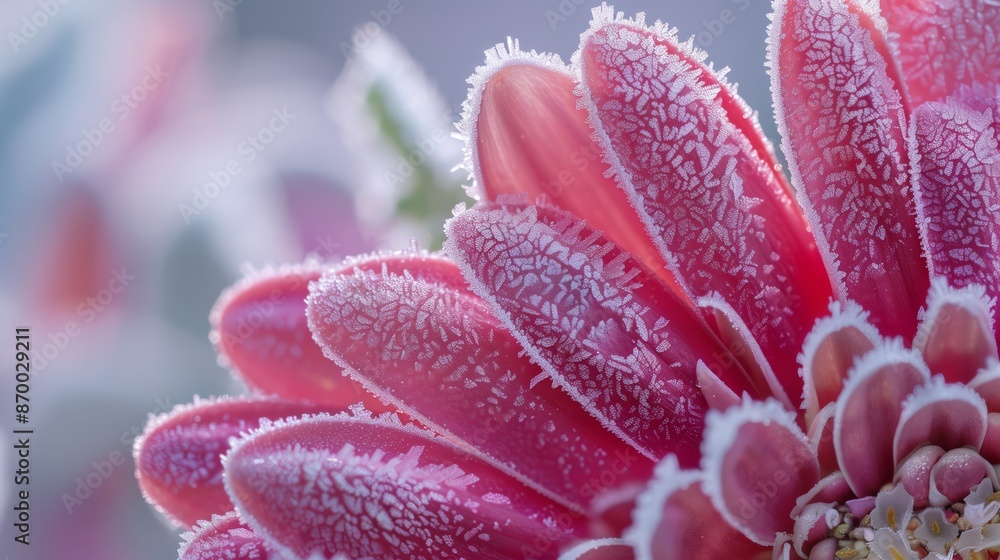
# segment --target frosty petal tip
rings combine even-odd
[[[472,183],[466,186],[467,195],[478,201],[483,195],[483,182],[478,151],[478,121],[485,89],[488,82],[503,69],[511,65],[522,64],[546,69],[569,75],[569,69],[559,56],[555,54],[521,50],[517,39],[508,37],[507,42],[498,44],[492,48],[485,51],[485,62],[466,80],[470,85],[466,101],[463,101],[461,119],[456,125],[459,136],[462,140],[464,157],[461,167],[468,173],[468,178]]]

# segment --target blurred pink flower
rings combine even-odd
[[[154,421],[135,448],[139,480],[148,498],[184,526],[204,518],[182,547],[181,557],[372,558],[853,558],[992,557],[1000,547],[1000,365],[992,313],[1000,287],[998,103],[1000,9],[985,0],[944,1],[775,0],[768,54],[776,110],[794,191],[787,182],[752,112],[691,42],[679,43],[675,30],[598,7],[569,68],[555,56],[521,52],[515,42],[492,49],[474,77],[461,129],[476,203],[447,222],[444,255],[416,251],[360,257],[329,268],[313,263],[252,276],[223,296],[213,315],[213,339],[223,359],[252,389],[281,396],[200,402]]]

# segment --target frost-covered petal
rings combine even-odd
[[[838,471],[826,476],[820,480],[807,492],[797,498],[795,507],[791,510],[791,517],[797,517],[809,504],[820,503],[843,503],[849,501],[853,495],[842,474]]]
[[[633,549],[621,539],[612,538],[588,541],[580,544],[560,555],[559,560],[633,560],[635,557]]]
[[[607,427],[649,457],[656,459],[675,452],[684,467],[696,466],[707,405],[696,383],[696,366],[698,359],[711,359],[710,368],[734,393],[756,395],[738,364],[687,303],[599,233],[571,215],[554,208],[511,203],[489,204],[480,203],[447,222],[446,250],[464,270],[474,290],[492,306],[494,313],[550,378],[567,391]]]
[[[725,519],[753,541],[763,545],[773,545],[779,532],[792,532],[794,523],[790,515],[799,497],[809,491],[819,480],[819,466],[811,451],[807,438],[794,423],[791,415],[774,400],[764,402],[745,400],[742,405],[720,413],[714,411],[709,414],[703,451],[702,468],[705,473],[705,491]]]
[[[825,474],[835,471],[839,468],[833,434],[835,422],[836,403],[832,402],[823,407],[811,422],[808,433],[810,445],[821,467],[821,472]]]
[[[1000,84],[1000,6],[994,0],[881,0],[881,8],[891,30],[897,34],[898,60],[907,84],[908,94],[914,106],[946,97],[963,85],[980,84]]]
[[[882,484],[891,479],[894,472],[893,441],[905,398],[917,387],[929,380],[929,373],[917,354],[904,348],[897,339],[862,357],[853,368],[837,402],[834,429],[834,442],[840,467],[856,495],[863,496],[876,493]]]
[[[477,199],[494,201],[506,194],[526,193],[532,202],[543,196],[547,202],[574,214],[603,232],[621,248],[642,258],[644,263],[670,285],[674,285],[672,274],[667,271],[638,215],[626,196],[605,173],[606,168],[601,147],[592,139],[586,111],[577,108],[573,75],[557,56],[520,51],[516,40],[486,51],[486,62],[469,80],[471,86],[462,121],[458,126],[465,139],[466,167],[474,181],[469,193]]]
[[[927,103],[917,108],[911,120],[910,136],[913,147],[913,172],[924,240],[932,273],[947,279],[950,285],[961,288],[973,284],[985,285],[988,298],[996,299],[1000,292],[1000,173],[1000,130],[997,112],[992,109],[982,112],[954,99],[944,103]]]
[[[243,519],[275,549],[304,558],[315,552],[329,557],[339,553],[350,559],[375,557],[435,560],[452,557],[509,559],[529,557],[555,560],[561,548],[585,535],[585,517],[562,507],[476,457],[426,431],[402,424],[388,416],[324,415],[264,427],[239,441],[225,458],[227,489]]]
[[[997,474],[991,464],[974,451],[967,449],[957,449],[946,452],[931,469],[929,501],[932,506],[943,507],[962,500],[987,477],[995,489],[1000,487],[997,480]]]
[[[968,386],[974,389],[985,401],[988,409],[992,412],[1000,412],[1000,361],[991,360],[972,380],[968,382]]]
[[[818,320],[804,342],[802,353],[799,357],[804,381],[804,396],[805,418],[808,426],[822,408],[836,401],[855,359],[874,349],[882,340],[878,332],[868,321],[868,313],[852,302],[831,302],[830,315]]]
[[[231,510],[232,506],[223,486],[221,456],[229,450],[229,439],[259,426],[261,418],[274,420],[322,412],[338,412],[334,407],[281,399],[256,397],[252,398],[224,398],[209,400],[196,400],[193,404],[180,406],[149,421],[142,436],[135,441],[134,452],[137,478],[145,499],[176,524],[190,527],[198,521]]]
[[[994,464],[1000,463],[1000,413],[994,412],[990,412],[987,416],[987,422],[986,435],[980,451],[980,453],[985,459]]]
[[[931,470],[944,454],[945,450],[937,446],[929,445],[920,448],[906,457],[896,470],[893,481],[903,487],[914,500],[914,507],[919,509],[929,506],[930,478]]]
[[[675,457],[669,455],[657,466],[656,475],[639,499],[633,517],[636,523],[624,533],[624,539],[634,548],[637,560],[669,560],[680,558],[691,560],[714,560],[720,558],[749,559],[757,557],[765,548],[752,542],[725,520],[705,493],[701,473],[694,471],[681,471]]]
[[[645,481],[654,464],[605,428],[565,392],[544,381],[543,370],[531,362],[513,336],[493,316],[487,303],[464,288],[454,288],[404,273],[358,271],[352,274],[331,273],[312,285],[308,303],[309,326],[326,354],[359,383],[438,433],[470,445],[499,466],[574,505],[587,509],[594,497],[632,482]],[[461,276],[460,268],[444,257],[423,263],[424,273],[436,268],[438,277]],[[613,480],[601,482],[601,472],[614,473]]]
[[[210,320],[213,327],[211,337],[223,365],[233,368],[235,374],[253,389],[287,398],[320,402],[342,407],[365,399],[372,400],[361,387],[342,374],[341,369],[327,359],[313,340],[308,329],[305,312],[309,283],[319,279],[323,268],[319,263],[306,263],[252,274],[224,292],[211,313]]]
[[[696,367],[696,373],[698,386],[704,396],[709,407],[715,410],[725,410],[732,406],[738,405],[741,401],[740,397],[719,378],[702,360],[698,360]]]
[[[234,510],[224,515],[213,515],[210,521],[204,521],[198,524],[194,531],[183,534],[183,542],[178,552],[178,560],[293,560],[287,557],[268,550],[263,539],[242,522]]]
[[[885,335],[911,337],[916,331],[916,315],[927,294],[929,280],[914,215],[901,84],[889,55],[885,26],[874,2],[849,0],[775,0],[768,54],[777,120],[794,185],[830,267],[835,274],[840,295],[855,301],[871,313],[871,320]]]
[[[897,465],[918,446],[929,444],[939,446],[946,450],[967,446],[978,450],[982,444],[986,434],[987,422],[987,410],[984,401],[972,389],[960,384],[945,384],[943,378],[935,376],[929,384],[917,388],[906,400],[897,426],[893,442],[894,460]]]
[[[825,539],[832,528],[827,521],[832,518],[840,520],[840,514],[833,508],[834,504],[826,503],[811,503],[795,516],[793,536],[793,541],[796,552],[803,558],[808,558],[810,549],[819,542]]]
[[[596,7],[591,27],[581,38],[581,48],[573,58],[580,71],[579,93],[614,175],[642,217],[649,232],[682,286],[693,299],[718,293],[742,316],[793,399],[800,395],[801,381],[795,373],[795,358],[812,323],[825,314],[832,290],[827,272],[807,223],[782,177],[748,109],[720,74],[704,64],[705,54],[677,41],[676,31],[658,23],[649,27],[641,15],[632,21],[616,15],[611,6]]]
[[[934,278],[926,309],[921,312],[921,322],[913,347],[920,351],[932,372],[943,374],[948,381],[956,383],[968,383],[979,370],[999,358],[997,345],[993,332],[993,308],[996,302],[986,296],[985,289],[978,285],[970,285],[960,289],[950,288],[944,278]]]

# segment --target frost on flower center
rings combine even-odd
[[[914,512],[914,499],[901,484],[895,486],[887,485],[877,496],[853,500],[846,504],[833,506],[825,512],[823,521],[826,527],[825,542],[817,543],[809,557],[846,559],[877,558],[884,560],[903,560],[961,558],[966,560],[997,559],[1000,554],[1000,492],[996,492],[990,478],[986,478],[971,490],[965,500],[940,507],[929,507]]]

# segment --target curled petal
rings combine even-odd
[[[805,507],[795,518],[793,541],[796,552],[803,558],[808,558],[810,549],[820,541],[824,540],[832,527],[828,526],[827,520],[831,511],[840,518],[839,513],[833,508],[833,504],[825,503],[812,503]]]
[[[261,418],[274,420],[322,412],[337,412],[333,407],[286,400],[258,398],[223,398],[215,400],[196,400],[192,405],[182,405],[149,421],[142,436],[136,440],[134,450],[137,478],[145,499],[176,524],[190,527],[198,521],[231,510],[232,506],[223,486],[221,456],[229,450],[229,439],[258,427]]]
[[[730,409],[723,413],[713,412],[709,415],[703,451],[702,467],[705,473],[705,492],[726,520],[753,541],[766,546],[773,545],[779,533],[793,531],[793,521],[790,515],[799,497],[809,491],[819,480],[819,466],[809,447],[806,437],[794,423],[790,415],[775,401],[757,402],[745,400],[741,407]]]
[[[780,174],[751,114],[722,77],[704,64],[704,53],[678,41],[676,31],[658,23],[648,27],[641,16],[632,21],[616,15],[610,6],[596,7],[591,27],[581,38],[581,48],[573,58],[580,71],[579,93],[615,177],[641,215],[648,231],[691,299],[718,294],[744,319],[789,393],[797,400],[802,384],[795,372],[795,358],[810,327],[825,311],[833,292],[827,272],[808,225]]]
[[[850,0],[775,0],[768,54],[775,109],[784,152],[788,155],[792,180],[828,264],[835,273],[839,295],[855,301],[871,313],[871,320],[885,335],[911,338],[916,331],[916,316],[929,288],[928,272],[922,257],[910,182],[902,87],[889,55],[885,26],[875,3]]]
[[[986,434],[980,453],[986,460],[993,464],[1000,463],[1000,413],[994,412],[990,412],[987,416],[987,423]]]
[[[853,495],[842,474],[838,471],[826,476],[817,482],[809,491],[805,493],[796,500],[796,506],[792,509],[791,514],[793,518],[798,516],[808,505],[816,503],[843,503],[849,501]]]
[[[1000,295],[1000,217],[1000,130],[997,112],[992,109],[982,112],[955,100],[944,103],[928,103],[919,107],[912,116],[910,133],[913,150],[913,169],[921,228],[932,273],[947,279],[949,284],[960,288],[973,284],[985,285],[987,298],[994,300]]]
[[[979,371],[972,380],[968,382],[968,386],[976,391],[984,400],[988,409],[992,412],[1000,412],[1000,361],[990,361],[985,368]]]
[[[446,249],[464,270],[474,290],[490,304],[496,316],[516,336],[533,361],[608,428],[648,457],[657,458],[674,452],[685,467],[696,465],[707,404],[696,383],[696,361],[711,358],[710,368],[735,394],[755,393],[744,372],[689,305],[626,254],[575,217],[553,208],[520,204],[486,205],[481,203],[448,221]]]
[[[941,448],[933,445],[921,447],[904,459],[897,469],[893,481],[903,487],[914,500],[914,507],[918,509],[926,508],[930,504],[929,500],[930,486],[930,471],[946,452]]]
[[[831,302],[829,316],[818,320],[804,342],[803,351],[799,358],[803,373],[805,418],[808,426],[823,407],[837,400],[848,372],[857,358],[872,350],[882,342],[880,334],[868,321],[868,313],[853,302]]]
[[[327,356],[346,370],[356,381],[436,432],[471,446],[499,467],[576,506],[587,508],[595,496],[648,476],[654,464],[611,433],[563,391],[543,381],[543,371],[525,355],[517,341],[500,325],[485,302],[464,288],[453,288],[429,280],[435,277],[460,277],[460,270],[452,261],[439,257],[422,262],[419,275],[361,271],[349,275],[333,272],[312,286],[308,302],[309,325]],[[603,472],[614,473],[612,484],[595,483]]]
[[[881,7],[890,29],[897,34],[899,62],[906,80],[909,94],[914,106],[946,97],[963,85],[982,84],[1000,84],[1000,6],[991,0],[881,0]]]
[[[996,301],[987,297],[984,288],[978,285],[970,285],[960,289],[950,288],[944,278],[936,278],[933,282],[926,309],[921,312],[921,323],[913,347],[921,352],[932,373],[941,373],[949,382],[968,383],[978,371],[999,358],[997,344],[993,334],[993,308]]]
[[[840,467],[852,489],[859,497],[877,493],[882,484],[891,479],[894,471],[894,461],[892,446],[896,429],[902,410],[902,403],[916,388],[930,379],[926,366],[914,352],[904,349],[897,339],[862,357],[853,368],[837,402],[834,429],[834,443]]]
[[[984,401],[970,388],[957,384],[946,385],[941,377],[935,376],[931,383],[916,389],[905,402],[894,437],[893,447],[895,464],[899,464],[907,455],[921,445],[930,444],[939,446],[946,450],[967,446],[979,450],[986,435],[987,423],[987,410]]]
[[[810,425],[808,434],[810,445],[818,460],[821,467],[821,472],[827,474],[839,469],[834,441],[834,431],[836,407],[836,403],[832,402],[819,411]]]
[[[559,556],[559,560],[635,560],[634,550],[623,540],[615,538],[609,538],[589,541],[580,544]]]
[[[962,500],[985,479],[989,479],[992,483],[994,489],[999,488],[997,474],[991,464],[974,451],[967,449],[955,449],[945,453],[932,468],[930,474],[930,486],[929,501],[932,506],[944,507]]]
[[[705,493],[700,473],[693,471],[681,471],[675,457],[669,456],[657,466],[656,475],[645,492],[640,497],[634,514],[635,524],[624,533],[624,539],[634,548],[637,560],[665,560],[679,558],[694,560],[711,560],[722,557],[744,559],[754,558],[766,549],[749,540],[723,518]]]
[[[702,360],[698,360],[696,367],[696,373],[698,386],[704,396],[709,407],[714,410],[725,410],[740,403],[740,397],[730,388],[725,385],[719,378]]]
[[[242,522],[234,510],[224,515],[213,515],[210,521],[200,522],[193,532],[182,534],[183,542],[178,553],[178,560],[214,560],[222,558],[229,560],[281,560],[286,557],[267,549],[263,539]]]
[[[531,201],[543,198],[551,204],[574,214],[603,232],[620,247],[639,258],[667,284],[675,286],[672,274],[668,271],[627,197],[605,173],[602,149],[592,138],[586,111],[578,109],[572,74],[557,56],[520,51],[516,40],[486,51],[486,62],[468,81],[472,85],[459,128],[465,138],[466,167],[474,181],[470,194],[475,198],[494,201],[506,194],[526,193]]]
[[[560,506],[488,464],[432,434],[400,423],[387,415],[379,418],[363,415],[321,415],[297,421],[266,426],[239,441],[225,458],[227,490],[245,521],[277,551],[304,558],[314,553],[330,556],[341,554],[351,559],[375,557],[434,560],[447,557],[556,559],[560,548],[585,535],[585,518]]]

